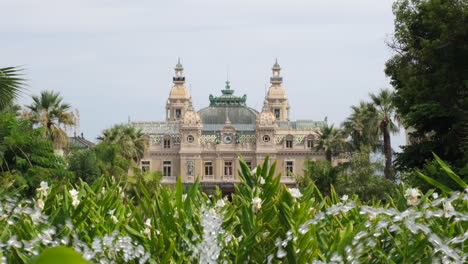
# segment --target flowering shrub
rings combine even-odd
[[[72,248],[92,263],[269,263],[428,263],[463,263],[467,261],[468,192],[447,192],[437,195],[432,191],[425,193],[401,185],[388,204],[362,203],[358,197],[338,196],[332,187],[330,196],[323,196],[314,184],[301,191],[280,184],[280,177],[275,174],[275,164],[268,168],[268,161],[251,172],[241,160],[240,182],[231,201],[222,198],[220,194],[210,197],[200,191],[198,182],[184,190],[180,179],[174,188],[158,185],[154,193],[149,193],[142,183],[134,196],[130,197],[121,184],[100,178],[90,186],[85,183],[74,185],[56,185],[43,182],[38,188],[34,200],[25,199],[14,193],[3,191],[0,195],[0,249],[1,263],[28,263],[47,248],[66,246]]]

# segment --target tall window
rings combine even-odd
[[[205,177],[212,177],[213,175],[213,166],[212,161],[206,161],[205,164]]]
[[[313,139],[308,139],[307,142],[307,148],[313,148]]]
[[[172,162],[170,161],[163,161],[163,176],[171,176],[171,174]]]
[[[294,172],[294,162],[292,161],[286,161],[286,176],[292,176]]]
[[[169,149],[171,146],[171,142],[169,138],[165,138],[163,141],[163,145],[165,149]]]
[[[181,118],[181,109],[177,109],[176,108],[175,113],[177,119]]]
[[[250,170],[252,170],[252,162],[250,161],[245,161],[245,162]]]
[[[280,118],[280,109],[274,109],[275,118],[278,119]]]
[[[141,168],[143,172],[151,171],[150,170],[150,161],[141,161]]]
[[[233,173],[232,161],[225,161],[224,164],[224,176],[227,177],[232,177]]]
[[[291,139],[287,139],[286,142],[286,148],[293,148],[293,140]]]

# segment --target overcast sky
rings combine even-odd
[[[350,106],[368,98],[368,93],[391,87],[383,71],[385,61],[393,54],[385,43],[393,32],[392,0],[281,0],[200,0],[196,1],[116,0],[0,0],[0,67],[20,65],[24,67],[29,86],[27,94],[19,101],[23,104],[31,102],[29,95],[48,89],[60,92],[68,103],[80,111],[80,131],[93,140],[105,129],[115,124],[135,120],[159,121],[165,119],[165,103],[172,84],[173,69],[179,56],[184,66],[187,84],[190,88],[195,108],[199,109],[208,105],[208,94],[219,95],[228,74],[231,84],[237,95],[247,94],[247,105],[260,110],[276,56],[283,69],[282,73],[291,108],[291,119],[305,119],[322,120],[327,116],[330,123],[340,124],[350,113]],[[403,136],[395,136],[394,147],[404,143]]]

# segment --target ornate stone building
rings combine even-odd
[[[174,183],[177,176],[181,176],[184,183],[191,184],[198,177],[203,185],[208,186],[218,185],[223,188],[228,188],[238,181],[237,171],[239,167],[238,154],[242,156],[251,168],[263,163],[268,154],[271,161],[277,161],[277,171],[283,175],[281,180],[284,184],[295,185],[295,175],[303,173],[305,159],[324,159],[324,153],[315,151],[314,144],[318,130],[324,121],[301,120],[293,121],[289,119],[290,107],[285,89],[282,85],[281,68],[277,61],[272,68],[273,75],[270,79],[271,84],[264,100],[264,105],[260,112],[247,106],[247,95],[236,96],[228,80],[220,96],[209,95],[209,106],[196,111],[192,106],[192,99],[185,85],[185,79],[182,66],[179,61],[175,68],[174,85],[170,91],[166,107],[166,120],[159,122],[131,122],[134,126],[140,128],[147,135],[150,142],[149,147],[141,163],[142,170],[161,171],[163,175],[163,183]]]

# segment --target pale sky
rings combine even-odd
[[[201,0],[196,1],[116,0],[0,0],[0,67],[23,65],[29,87],[27,93],[20,99],[21,104],[31,103],[30,94],[37,94],[44,89],[59,91],[65,100],[80,111],[80,129],[88,139],[94,140],[104,129],[129,120],[162,121],[165,117],[165,105],[172,83],[173,69],[179,56],[184,66],[187,85],[191,90],[194,106],[197,110],[208,105],[208,94],[218,95],[223,87],[228,72],[231,85],[237,95],[247,94],[247,104],[260,111],[275,57],[283,68],[282,74],[291,107],[291,120],[302,119],[322,120],[327,116],[329,122],[338,125],[351,113],[350,106],[368,99],[368,93],[391,87],[383,71],[385,62],[393,54],[384,41],[390,39],[393,29],[392,0]],[[404,136],[393,136],[393,147],[404,143]]]

